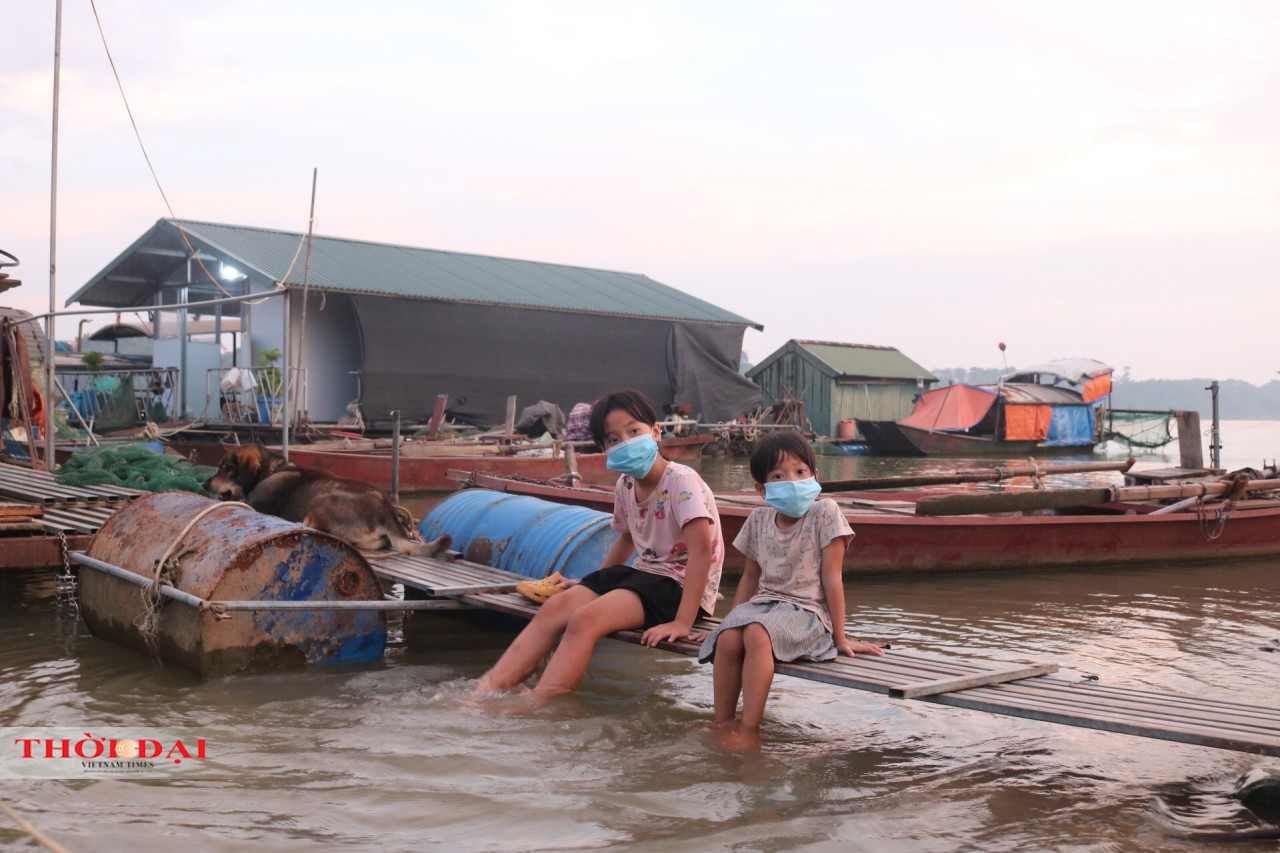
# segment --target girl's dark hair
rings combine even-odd
[[[810,443],[800,431],[789,429],[771,432],[756,442],[751,453],[750,462],[751,475],[757,483],[765,483],[769,472],[776,467],[784,455],[790,455],[801,461],[815,474],[817,470],[816,456]]]
[[[657,423],[657,416],[651,403],[643,393],[629,388],[609,393],[594,403],[591,410],[589,426],[593,440],[603,448],[605,443],[605,421],[609,414],[616,410],[623,410],[638,421],[651,426]]]

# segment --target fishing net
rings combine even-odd
[[[76,454],[58,470],[56,477],[61,484],[76,486],[97,485],[112,485],[154,492],[179,490],[204,494],[203,483],[215,472],[216,468],[195,466],[185,460],[160,453],[143,443],[126,443],[105,445],[88,448]]]
[[[1174,437],[1170,427],[1174,417],[1169,412],[1130,412],[1112,411],[1108,413],[1104,439],[1121,441],[1130,447],[1159,448],[1171,442]]]

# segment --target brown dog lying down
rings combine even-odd
[[[250,444],[233,449],[223,457],[215,474],[204,483],[204,488],[217,499],[243,501],[259,512],[277,516],[341,538],[363,551],[393,550],[376,556],[407,554],[433,557],[449,546],[447,534],[431,542],[423,542],[413,527],[413,519],[406,510],[393,504],[388,495],[372,485],[354,480],[338,478],[324,471],[300,468],[259,444]]]

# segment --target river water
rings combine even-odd
[[[255,843],[286,851],[327,844],[344,849],[419,850],[721,850],[1018,851],[1276,850],[1278,841],[1210,842],[1189,838],[1196,833],[1237,832],[1267,825],[1226,796],[1236,778],[1251,767],[1280,765],[1279,760],[903,701],[779,677],[769,702],[763,750],[743,755],[721,752],[701,729],[711,713],[710,669],[682,657],[604,641],[578,694],[531,716],[507,716],[467,704],[466,691],[514,636],[515,626],[494,619],[425,614],[394,623],[385,660],[373,666],[202,681],[95,638],[57,602],[50,577],[18,573],[0,580],[0,726],[177,727],[207,740],[209,759],[171,779],[0,780],[0,801],[71,850],[238,850]],[[892,642],[895,648],[989,660],[1058,662],[1065,677],[1096,675],[1105,682],[1274,705],[1280,680],[1280,629],[1280,568],[1274,560],[1229,564],[856,579],[848,585],[849,613],[858,636]],[[1258,466],[1280,453],[1280,422],[1227,422],[1222,429],[1225,467]],[[903,473],[930,463],[829,456],[822,465],[825,478]],[[707,460],[703,474],[718,488],[743,487],[747,475],[741,460]],[[0,846],[24,848],[31,839],[0,813]],[[1177,464],[1172,451],[1138,457],[1144,468]],[[947,460],[931,464],[949,470],[968,463]],[[1121,459],[1128,451],[1107,446],[1104,455]]]

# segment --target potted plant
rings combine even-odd
[[[103,368],[104,357],[102,353],[97,351],[90,351],[82,354],[81,360],[87,370],[94,373],[102,372]]]

